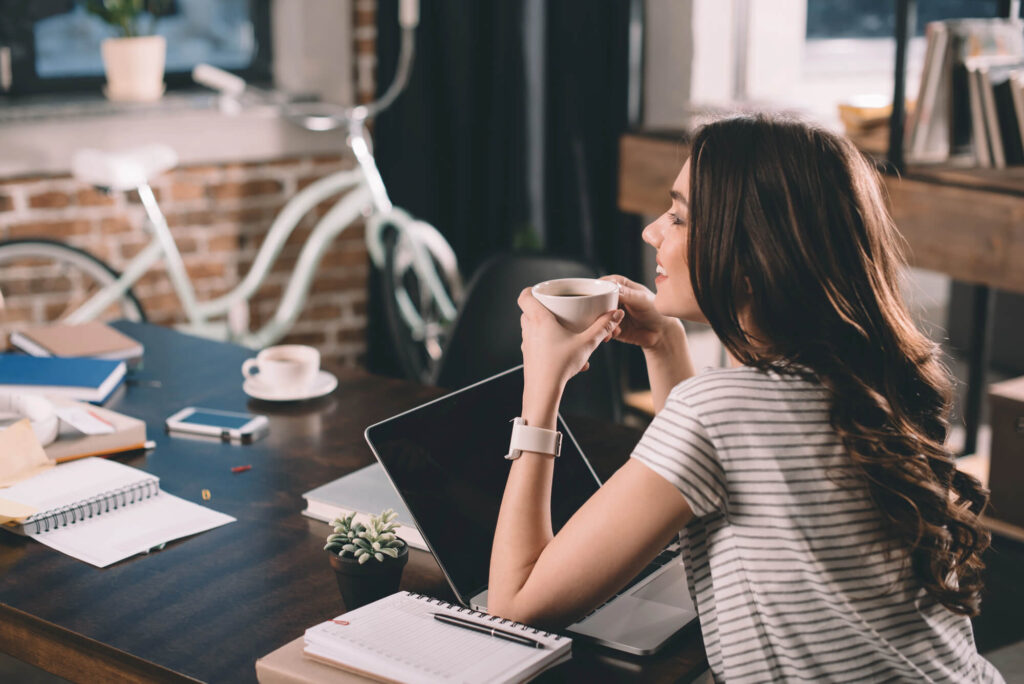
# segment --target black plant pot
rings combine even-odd
[[[394,593],[398,590],[403,570],[408,560],[408,544],[404,544],[397,558],[385,557],[383,563],[372,558],[361,565],[355,558],[328,552],[330,564],[334,570],[340,592],[347,610],[351,610]]]

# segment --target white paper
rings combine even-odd
[[[99,567],[104,567],[172,540],[205,531],[235,521],[232,517],[166,493],[159,489],[157,478],[141,470],[102,458],[87,458],[58,466],[4,490],[3,498],[36,507],[40,512],[67,510],[67,514],[50,517],[50,524],[27,522],[22,529],[25,534],[56,550]],[[102,497],[112,492],[123,492],[115,497]],[[118,501],[116,508],[107,502]]]
[[[83,407],[73,405],[57,407],[56,412],[60,419],[82,433],[88,435],[109,434],[115,431],[115,426]]]
[[[28,530],[29,536],[54,549],[98,567],[104,567],[173,540],[215,528],[234,521],[235,518],[164,492],[155,496],[101,515],[38,534]]]

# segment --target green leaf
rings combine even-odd
[[[356,546],[352,544],[343,544],[342,549],[349,552],[354,554],[357,550]]]
[[[368,552],[371,548],[370,544],[366,540],[362,538],[358,538],[354,540],[354,544],[360,548]]]
[[[380,553],[388,556],[392,558],[397,558],[399,554],[398,550],[394,548],[386,547],[388,548],[381,548]]]
[[[363,564],[368,561],[369,557],[370,558],[369,554],[363,553],[365,554],[361,554],[358,558],[358,562],[359,564]]]

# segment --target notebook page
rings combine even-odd
[[[41,513],[90,498],[94,496],[147,481],[156,480],[154,476],[138,469],[105,459],[92,457],[60,465],[5,489],[0,489],[0,497],[38,508]]]
[[[545,636],[545,632],[491,622],[487,616],[456,608],[426,597],[401,592],[337,618],[350,624],[345,625],[330,620],[306,631],[306,652],[357,669],[402,681],[449,682],[506,682],[522,681],[545,667],[568,657],[572,641],[565,637]],[[447,613],[528,636],[545,644],[543,649],[534,648],[436,621],[431,613]]]
[[[208,530],[236,520],[232,517],[161,491],[157,495],[97,516],[78,521],[63,527],[37,534],[29,532],[32,538],[56,550],[99,567],[103,567],[150,549],[163,543]],[[56,471],[68,466],[59,466]]]

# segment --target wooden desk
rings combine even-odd
[[[321,548],[329,526],[301,515],[302,493],[374,460],[363,438],[363,427],[443,393],[439,390],[334,367],[340,386],[330,397],[290,408],[249,401],[241,389],[240,365],[252,352],[240,347],[201,340],[158,327],[121,323],[117,326],[146,344],[145,367],[137,376],[142,381],[159,381],[160,388],[144,382],[129,386],[107,406],[146,420],[150,438],[158,442],[155,451],[124,461],[159,476],[164,490],[198,503],[202,488],[211,490],[210,506],[236,517],[239,521],[168,545],[165,550],[98,569],[27,539],[4,533],[0,539],[0,651],[74,681],[201,681],[226,682],[255,681],[254,660],[301,635],[306,628],[343,610],[335,580]],[[699,631],[684,632],[658,656],[634,659],[578,643],[573,661],[545,674],[544,680],[686,681],[706,668]],[[163,431],[163,418],[188,405],[266,413],[270,420],[270,436],[252,445],[238,446],[170,438]],[[603,479],[624,461],[638,435],[630,429],[587,422],[576,436]],[[401,587],[455,600],[430,554],[412,549]],[[251,471],[232,475],[230,466],[251,463]]]

